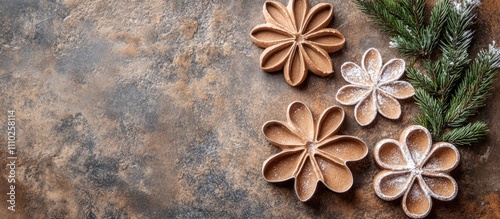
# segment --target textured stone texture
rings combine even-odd
[[[0,218],[159,218],[240,217],[399,218],[404,217],[399,201],[385,202],[375,196],[371,180],[378,170],[370,156],[351,167],[355,181],[353,188],[345,194],[337,194],[321,187],[311,202],[303,203],[296,198],[292,183],[274,184],[266,183],[261,175],[262,161],[279,150],[267,143],[261,131],[262,123],[272,119],[284,120],[286,105],[295,100],[306,102],[316,114],[335,103],[335,92],[346,83],[340,76],[340,65],[346,61],[359,62],[364,51],[371,47],[379,48],[385,61],[399,56],[395,50],[388,48],[389,39],[347,0],[329,0],[335,6],[335,18],[331,25],[343,33],[347,40],[346,48],[332,55],[336,73],[326,78],[310,75],[301,87],[293,88],[286,84],[281,73],[264,73],[259,68],[259,55],[263,51],[252,44],[248,34],[255,25],[265,23],[261,12],[264,1],[222,0],[125,0],[0,0],[0,124],[5,127],[7,110],[16,109],[18,136],[17,209],[15,213],[6,210],[7,189],[6,174],[5,128],[0,129],[1,139],[0,162],[3,166],[0,183]],[[442,218],[500,218],[500,151],[499,146],[500,95],[494,95],[477,119],[490,123],[491,132],[488,140],[469,148],[459,148],[462,155],[461,165],[452,172],[460,187],[457,198],[450,202],[435,201],[431,217]],[[419,110],[411,99],[402,101],[403,114],[401,119],[393,121],[378,116],[373,124],[367,127],[357,126],[353,116],[353,107],[343,107],[348,115],[341,133],[358,136],[366,141],[371,152],[375,143],[382,138],[397,138],[403,128],[411,124]],[[483,0],[476,27],[477,31],[473,53],[500,38],[500,2],[493,0]],[[495,91],[500,93],[500,81],[496,81]],[[320,0],[310,0],[312,6]]]

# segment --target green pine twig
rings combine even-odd
[[[409,66],[407,69],[406,77],[407,76],[409,82],[414,86],[424,90],[426,93],[435,94],[436,94],[437,90],[437,84],[430,78],[425,74],[420,71],[413,66]]]
[[[444,117],[442,112],[443,110],[443,104],[438,99],[431,95],[423,89],[417,87],[415,90],[415,94],[414,98],[421,111],[422,116],[415,120],[416,123],[423,126],[428,128],[434,138],[434,136],[439,136],[442,132],[444,128]]]
[[[489,130],[488,129],[486,124],[482,122],[477,122],[475,123],[470,123],[466,125],[459,128],[454,129],[444,134],[438,141],[450,142],[456,146],[469,146],[485,138]]]
[[[491,95],[494,81],[498,72],[497,70],[500,66],[500,51],[491,44],[489,50],[482,50],[466,72],[466,73],[462,81],[455,91],[456,92],[451,99],[449,109],[447,112],[445,120],[449,127],[454,127],[454,128],[462,126],[467,123],[470,118],[475,115],[479,108],[484,106],[487,98]]]
[[[440,36],[448,13],[450,10],[450,5],[449,0],[439,1],[431,12],[431,16],[430,25],[424,26],[425,0],[375,0],[371,1],[365,0],[353,0],[359,9],[369,16],[369,18],[381,27],[383,31],[388,33],[391,37],[391,47],[395,48],[404,56],[409,57],[413,57],[429,58],[432,54],[434,48],[438,45]]]

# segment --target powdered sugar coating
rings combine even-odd
[[[344,79],[352,85],[347,85],[343,87],[337,92],[336,97],[337,101],[344,105],[352,105],[356,104],[355,113],[355,117],[358,124],[365,126],[371,124],[375,119],[377,112],[390,119],[398,119],[401,114],[401,107],[399,103],[396,99],[405,99],[414,95],[415,91],[412,85],[407,82],[398,80],[403,74],[405,70],[405,62],[401,59],[391,59],[382,66],[382,59],[378,50],[371,48],[364,53],[361,67],[351,62],[347,62],[342,65],[341,72]],[[374,105],[369,101],[373,101]]]
[[[458,187],[455,181],[448,173],[458,165],[460,156],[458,151],[452,144],[444,142],[432,143],[431,135],[427,129],[421,126],[410,126],[403,131],[399,141],[389,139],[385,139],[378,142],[374,149],[374,160],[383,170],[376,175],[374,181],[374,185],[375,193],[381,198],[388,201],[397,199],[403,195],[402,205],[403,209],[408,216],[414,218],[422,218],[428,215],[432,207],[432,202],[431,197],[439,200],[446,201],[452,200],[457,194]]]

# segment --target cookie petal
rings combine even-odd
[[[338,91],[336,95],[336,99],[340,104],[345,105],[352,105],[356,104],[364,98],[371,93],[371,89],[362,86],[356,85],[347,85],[338,90]]]
[[[377,102],[376,100],[378,111],[385,117],[391,119],[398,119],[401,115],[401,106],[397,100],[383,92],[378,91],[377,94]]]
[[[318,145],[318,150],[325,154],[327,154],[334,158],[340,160],[344,164],[349,161],[356,161],[362,159],[366,156],[368,152],[368,148],[365,142],[358,138],[351,136],[342,135],[340,136],[335,136],[326,140]]]
[[[443,201],[447,201],[451,200],[455,198],[458,192],[458,186],[455,180],[450,176],[446,174],[440,173],[430,175],[426,174],[422,176],[423,179],[429,189],[431,196],[439,200]]]
[[[407,190],[411,181],[411,175],[409,172],[401,171],[395,171],[383,170],[377,174],[374,178],[374,188],[376,195],[382,199],[387,201],[391,201],[396,199],[402,196]]]
[[[321,115],[318,121],[316,130],[317,130],[315,138],[316,142],[320,142],[324,140],[324,139],[333,135],[336,134],[345,117],[345,113],[343,109],[339,107],[335,106],[332,106],[325,110]]]
[[[300,47],[302,53],[308,69],[317,75],[322,76],[326,76],[333,73],[333,66],[330,57],[326,51],[319,47],[312,44],[307,43],[303,43]]]
[[[258,46],[262,48],[266,48],[280,43],[288,41],[292,41],[294,40],[294,36],[282,29],[272,25],[264,24],[263,25],[259,25],[252,29],[251,33],[250,33],[252,41]]]
[[[299,173],[296,178],[295,183],[295,190],[297,195],[299,199],[300,200],[304,202],[310,199],[313,195],[316,190],[317,185],[318,181],[320,181],[310,158],[311,157],[307,157]]]
[[[377,114],[377,109],[374,96],[373,93],[368,95],[366,97],[357,104],[354,110],[355,112],[355,118],[358,123],[362,126],[365,126],[371,124],[374,120]]]
[[[361,67],[356,64],[352,62],[345,62],[341,67],[341,73],[344,79],[349,83],[361,86],[372,86],[373,84],[371,81],[370,77]]]
[[[287,124],[280,121],[271,120],[265,123],[262,129],[264,134],[266,138],[270,143],[283,149],[285,149],[291,146],[302,146],[306,143],[294,130],[294,129]]]
[[[282,4],[278,2],[274,1],[266,1],[263,7],[263,13],[265,18],[267,22],[271,24],[293,33],[297,31],[291,21],[291,17],[286,7]]]
[[[315,6],[309,11],[308,16],[307,16],[305,21],[303,31],[300,33],[307,34],[308,34],[326,27],[329,24],[333,17],[333,5],[326,3],[320,3]]]
[[[441,142],[434,144],[428,158],[425,162],[423,169],[433,171],[448,172],[454,169],[458,164],[460,159],[460,155],[456,147],[450,143],[444,142]]]
[[[260,57],[260,66],[264,71],[273,72],[282,69],[285,63],[289,58],[291,53],[296,47],[292,41],[286,41],[279,44],[266,48]]]
[[[307,75],[307,68],[302,54],[299,50],[297,45],[291,52],[290,56],[288,56],[288,59],[284,67],[284,73],[285,79],[288,84],[292,86],[297,86],[299,85],[306,79]]]
[[[416,178],[410,188],[408,189],[403,197],[402,204],[404,212],[410,217],[415,218],[423,218],[429,214],[432,207],[432,201],[429,195],[425,191],[421,185],[422,183],[420,179]]]
[[[391,139],[385,139],[380,141],[375,145],[374,152],[374,160],[382,169],[399,170],[407,170],[414,166],[413,162],[410,156],[407,151],[398,141]]]
[[[369,48],[364,54],[362,60],[362,68],[367,72],[370,77],[372,83],[377,83],[382,65],[382,58],[378,50],[373,48]]]
[[[295,25],[296,31],[297,29],[299,33],[302,33],[303,25],[304,22],[306,17],[309,10],[309,6],[307,0],[291,0],[288,5],[287,8],[292,18]]]
[[[384,83],[393,81],[397,80],[402,76],[405,71],[406,68],[404,60],[400,59],[392,59],[384,65],[381,71],[379,80],[377,81],[380,83]]]
[[[392,81],[394,82],[390,82],[383,84],[382,84],[378,87],[379,89],[395,98],[400,99],[405,99],[410,97],[414,95],[415,94],[415,90],[411,84],[405,81]]]
[[[297,101],[292,103],[288,106],[287,114],[287,118],[289,122],[295,126],[298,130],[303,139],[307,139],[309,141],[313,141],[314,135],[314,121],[312,113],[308,107],[302,102]]]
[[[338,30],[331,28],[325,28],[314,32],[313,32],[305,36],[304,38],[310,42],[310,43],[320,47],[329,53],[335,52],[339,50],[344,46],[345,42],[345,38]]]
[[[306,152],[303,150],[296,150],[294,151],[283,151],[271,157],[264,162],[263,166],[262,173],[265,179],[269,182],[280,182],[288,180],[295,177],[294,174],[297,170]]]
[[[403,145],[407,147],[408,150],[415,165],[418,166],[424,162],[424,160],[430,152],[432,144],[432,138],[430,133],[425,127],[414,125],[407,128],[402,132],[400,141]]]
[[[324,183],[330,190],[341,193],[346,191],[352,187],[353,183],[353,177],[351,172],[348,167],[335,162],[325,157],[320,156],[316,156],[317,162],[324,179]]]

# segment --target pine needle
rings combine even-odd
[[[470,69],[468,69],[461,83],[454,92],[456,92],[451,99],[449,109],[446,115],[446,121],[449,127],[460,127],[467,123],[470,117],[474,116],[478,109],[484,106],[487,98],[491,95],[494,81],[498,72],[496,71],[500,66],[500,50],[491,45],[489,49],[481,51],[478,56],[471,65]]]
[[[441,137],[440,141],[449,142],[457,146],[469,146],[485,138],[487,134],[488,130],[487,125],[481,122],[477,122],[475,123],[471,123],[466,125],[459,128],[454,129],[446,133]]]

